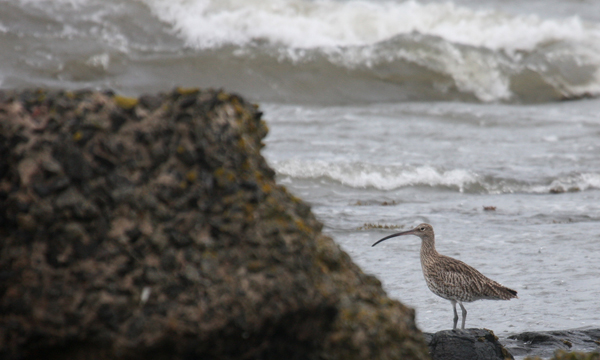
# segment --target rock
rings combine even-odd
[[[600,329],[581,329],[560,331],[528,332],[511,335],[506,338],[501,339],[502,345],[490,330],[482,329],[469,329],[465,330],[455,330],[441,331],[435,334],[423,333],[429,346],[432,359],[503,359],[516,357],[521,358],[529,355],[531,359],[550,358],[556,359],[585,360],[600,359],[598,353],[600,349]]]
[[[501,360],[508,359],[513,359],[513,357],[500,343],[492,331],[485,329],[470,329],[460,330],[447,330],[434,333],[424,333],[424,335],[429,347],[431,356],[433,360],[490,360],[497,359]]]
[[[549,360],[600,360],[600,353],[596,352],[591,353],[575,352],[570,352],[563,350],[557,350],[554,355]],[[542,360],[541,358],[536,356],[537,357],[528,357],[524,360]]]
[[[387,297],[378,280],[363,273],[331,239],[321,234],[321,226],[306,204],[275,183],[274,174],[260,153],[268,129],[257,108],[238,96],[219,91],[181,89],[138,99],[116,96],[110,92],[25,90],[0,92],[0,315],[0,359],[200,359],[427,359],[427,346],[414,321],[414,311]]]
[[[508,350],[515,356],[535,356],[547,358],[552,356],[556,351],[560,350],[565,351],[594,352],[598,353],[600,350],[600,329],[572,329],[574,330],[530,332],[526,332],[509,336],[505,343]]]

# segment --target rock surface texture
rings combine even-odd
[[[496,360],[513,359],[513,356],[499,343],[498,339],[491,330],[483,329],[467,329],[461,330],[450,330],[440,331],[432,334],[428,332],[424,334],[430,350],[431,356],[433,360]]]
[[[579,352],[569,352],[565,350],[557,350],[551,358],[545,358],[551,360],[600,360],[600,353],[596,352],[589,353]],[[528,357],[523,360],[543,360],[542,358],[535,356],[537,357]]]
[[[179,89],[167,94],[128,99],[108,92],[79,91],[75,92],[33,90],[0,92],[0,358],[5,359],[194,359],[427,359],[427,347],[414,322],[414,311],[387,297],[376,278],[364,274],[333,241],[320,233],[321,227],[306,204],[275,183],[274,174],[260,154],[267,128],[257,108],[239,97],[222,92]]]
[[[509,336],[506,342],[507,349],[515,356],[536,356],[546,358],[550,358],[557,350],[563,353],[572,352],[595,352],[597,358],[600,351],[600,329],[579,329],[556,331],[526,332]],[[593,356],[589,354],[585,356]]]

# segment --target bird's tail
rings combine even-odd
[[[507,299],[514,298],[518,298],[517,293],[517,291],[511,289],[506,287],[504,287],[504,290],[509,294],[509,298]]]
[[[517,291],[513,290],[502,285],[496,282],[492,281],[491,283],[488,283],[486,287],[488,289],[485,292],[487,296],[485,298],[492,300],[509,300],[513,298],[518,298]]]
[[[514,290],[506,287],[500,284],[496,284],[494,291],[500,300],[509,300],[513,298],[518,298],[517,293],[518,292]]]

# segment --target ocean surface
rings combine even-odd
[[[456,0],[452,1],[349,0],[0,0],[0,88],[38,87],[111,89],[128,96],[171,90],[174,86],[225,88],[260,104],[270,129],[263,153],[277,173],[278,182],[312,205],[325,230],[367,272],[381,279],[389,295],[416,309],[418,327],[429,332],[452,328],[452,305],[430,292],[421,276],[418,237],[399,237],[371,248],[377,239],[427,221],[435,227],[438,251],[468,263],[495,280],[518,291],[519,299],[508,301],[480,301],[467,304],[467,327],[487,327],[500,336],[525,331],[600,327],[600,17],[600,2],[592,0]]]

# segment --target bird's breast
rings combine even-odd
[[[463,302],[470,302],[476,300],[473,296],[473,292],[465,281],[456,273],[448,271],[441,267],[434,264],[422,263],[422,267],[424,278],[429,289],[436,295],[448,300],[453,300]]]

